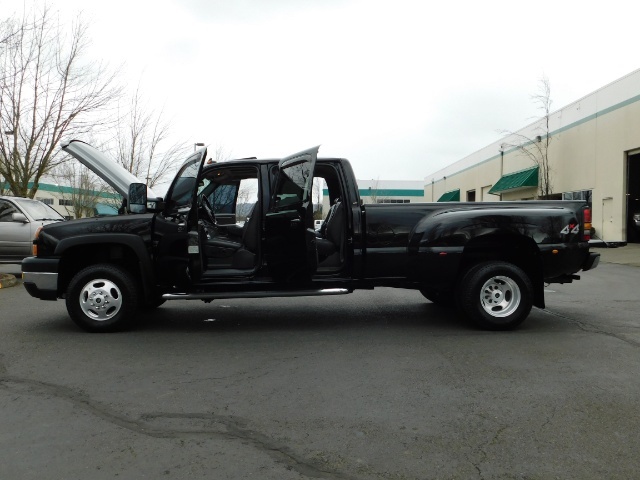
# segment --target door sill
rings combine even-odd
[[[162,298],[168,300],[207,300],[222,299],[245,298],[291,297],[314,296],[343,295],[352,292],[344,288],[326,288],[328,289],[308,290],[286,290],[264,291],[228,292],[204,293],[170,293],[162,295]]]

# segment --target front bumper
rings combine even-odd
[[[50,259],[46,259],[35,257],[27,257],[22,262],[22,273],[23,283],[27,292],[32,296],[44,300],[56,300],[58,296],[58,273],[59,259],[55,258]]]

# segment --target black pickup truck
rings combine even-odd
[[[569,283],[578,278],[577,272],[596,268],[600,255],[589,252],[590,205],[576,201],[550,201],[471,203],[363,204],[350,163],[345,159],[317,158],[318,147],[278,160],[245,159],[218,163],[206,162],[206,148],[194,153],[182,165],[163,199],[159,197],[127,171],[87,144],[73,139],[62,148],[97,173],[124,197],[120,215],[82,219],[43,226],[34,242],[34,255],[22,262],[24,284],[31,296],[45,300],[65,299],[70,318],[87,331],[112,331],[131,326],[138,310],[156,308],[167,300],[196,299],[208,302],[216,299],[288,296],[333,295],[384,286],[419,290],[429,301],[458,309],[482,328],[498,330],[515,328],[527,317],[533,305],[544,309],[544,283]],[[319,231],[314,230],[312,188],[313,182],[323,181],[331,206]]]

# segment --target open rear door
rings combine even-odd
[[[313,174],[319,147],[314,147],[285,158],[281,160],[270,206],[265,218],[265,248],[266,258],[270,273],[277,282],[293,282],[309,280],[316,270],[318,265],[315,232],[313,225],[312,198],[312,188]]]

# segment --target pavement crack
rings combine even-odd
[[[87,395],[67,387],[46,382],[22,378],[13,376],[4,375],[0,377],[0,386],[13,391],[21,392],[26,394],[43,395],[51,395],[67,401],[104,420],[110,423],[129,430],[146,435],[162,438],[171,436],[160,430],[149,428],[143,423],[120,416],[111,411],[109,408],[91,400]]]
[[[274,460],[307,477],[342,480],[354,480],[358,478],[340,472],[325,470],[295,452],[285,445],[281,444],[264,434],[246,427],[246,423],[239,418],[208,413],[149,413],[141,415],[139,419],[135,420],[118,414],[108,407],[91,399],[88,395],[61,385],[7,375],[0,375],[0,387],[15,392],[34,395],[51,395],[66,401],[111,424],[142,435],[159,438],[219,437],[242,441],[267,454]]]
[[[618,334],[604,330],[593,325],[570,317],[563,314],[546,309],[541,309],[540,311],[549,315],[561,318],[575,325],[582,330],[586,332],[599,334],[611,337],[635,347],[640,347],[640,342],[626,338]]]
[[[3,375],[7,373],[7,371],[4,360],[5,356],[3,353],[0,353],[0,375]]]

